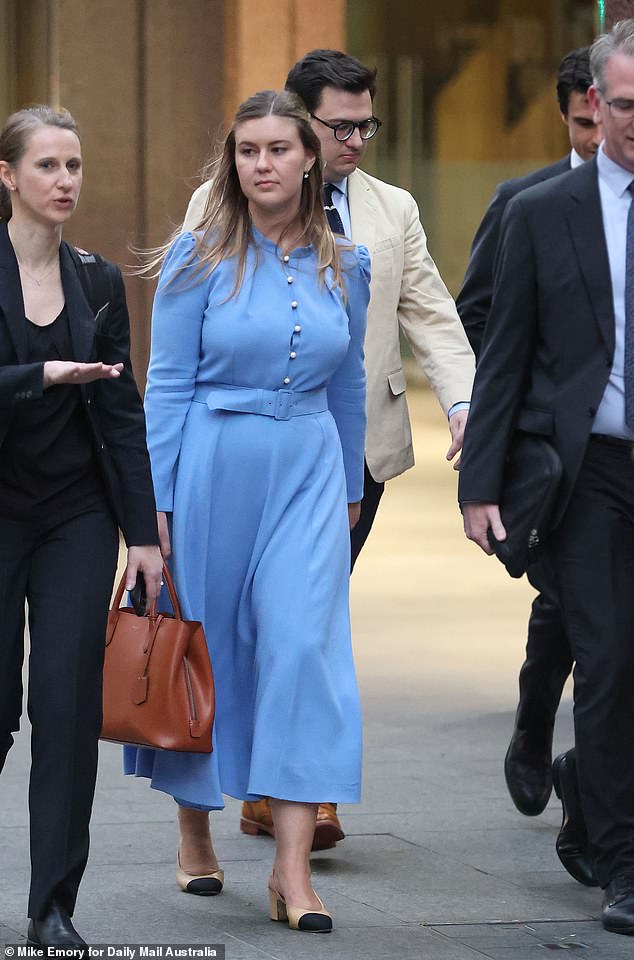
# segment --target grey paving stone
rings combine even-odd
[[[173,871],[176,860],[178,840],[178,830],[175,821],[170,820],[166,822],[94,824],[91,830],[91,865],[95,867],[116,864],[165,864]],[[215,846],[218,857],[227,871],[229,864],[237,860],[255,861],[272,860],[274,852],[274,842],[259,841],[235,832],[230,838],[215,830]],[[152,842],[148,843],[148,835],[152,835]]]
[[[22,936],[21,932],[11,927],[4,924],[0,924],[0,945],[12,944],[15,943],[19,944],[26,939]]]
[[[556,832],[545,823],[533,824],[525,818],[515,827],[487,827],[478,831],[461,828],[450,830],[427,831],[421,828],[420,822],[406,820],[399,825],[393,824],[392,834],[444,855],[458,862],[498,876],[509,877],[523,871],[542,871],[565,872],[558,859],[554,847]]]
[[[453,942],[458,941],[491,960],[508,960],[517,956],[521,960],[539,957],[577,957],[592,960],[624,960],[632,956],[632,944],[629,938],[606,933],[598,921],[571,921],[511,925],[471,924],[450,925],[434,928],[435,932]]]
[[[337,925],[332,934],[315,936],[301,934],[287,929],[275,930],[276,924],[271,924],[272,930],[266,931],[258,930],[254,935],[256,944],[279,960],[332,960],[333,956],[349,960],[424,960],[477,960],[478,954],[466,944],[444,940],[425,927],[414,925],[395,927],[390,926],[371,930],[361,927],[342,927]]]
[[[576,885],[561,868],[553,849],[561,813],[555,799],[538,819],[521,817],[506,792],[501,764],[510,738],[531,590],[525,583],[513,583],[463,541],[455,501],[455,477],[445,463],[446,422],[429,398],[414,394],[412,408],[420,468],[390,482],[375,528],[353,577],[353,622],[364,713],[364,778],[362,803],[339,808],[347,839],[335,849],[313,855],[314,885],[335,916],[335,933],[320,937],[299,934],[269,920],[266,884],[274,852],[270,839],[245,837],[239,833],[240,803],[232,799],[212,820],[219,858],[226,870],[226,890],[218,898],[199,898],[180,893],[173,878],[177,836],[175,804],[144,781],[122,776],[121,747],[103,743],[92,830],[92,852],[76,909],[77,928],[91,943],[226,943],[228,960],[507,960],[541,960],[562,955],[599,960],[631,960],[633,940],[605,933],[599,921],[601,893]],[[13,942],[25,935],[29,870],[27,812],[29,734],[26,724],[10,753],[0,783],[0,936]],[[573,743],[569,687],[560,708],[555,737],[555,753]],[[576,935],[587,947],[571,950]]]

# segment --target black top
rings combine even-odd
[[[93,509],[107,510],[107,500],[96,462],[90,430],[82,404],[79,386],[62,384],[47,388],[41,396],[19,406],[0,450],[0,516],[37,523],[56,524]],[[73,358],[73,353],[66,307],[51,324],[39,326],[26,319],[28,346],[28,362],[32,363]]]

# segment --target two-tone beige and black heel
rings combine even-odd
[[[303,932],[328,933],[332,931],[333,927],[332,916],[325,908],[318,896],[321,909],[317,910],[309,910],[287,904],[283,896],[268,884],[270,916],[273,921],[288,922],[289,928]]]
[[[182,869],[180,861],[180,850],[177,854],[176,878],[177,884],[184,892],[201,896],[213,896],[217,895],[222,891],[224,883],[224,872],[221,868],[212,873],[200,875],[192,875],[187,873]]]

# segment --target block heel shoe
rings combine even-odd
[[[198,875],[191,875],[183,871],[180,861],[180,850],[177,854],[176,879],[177,883],[181,890],[187,893],[202,896],[213,896],[217,895],[222,891],[224,883],[224,871],[221,869],[213,873]]]
[[[331,933],[333,926],[332,916],[324,907],[318,896],[321,910],[308,910],[287,904],[284,898],[273,888],[269,885],[268,890],[269,894],[270,916],[272,920],[288,923],[289,928],[303,932],[322,933]]]

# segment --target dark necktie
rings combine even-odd
[[[628,213],[626,241],[625,296],[624,369],[625,421],[630,430],[634,430],[634,180],[629,184],[628,189],[632,197]]]
[[[344,235],[345,233],[342,221],[339,213],[333,202],[333,190],[334,188],[332,183],[325,183],[323,192],[324,194],[324,208],[330,227],[334,234],[339,235]]]

